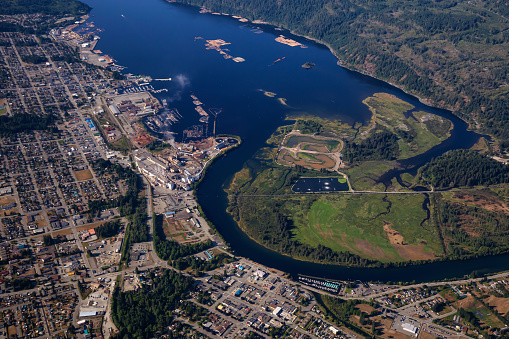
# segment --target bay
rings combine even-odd
[[[486,273],[509,269],[509,256],[486,257],[460,262],[439,262],[426,265],[387,269],[350,268],[299,261],[267,249],[253,241],[244,233],[226,212],[227,201],[224,186],[243,165],[264,143],[279,125],[290,123],[284,120],[288,114],[305,113],[350,123],[367,121],[372,114],[361,101],[377,92],[390,93],[412,104],[418,109],[446,117],[452,121],[455,127],[449,139],[424,154],[404,161],[405,171],[415,172],[419,166],[450,149],[471,147],[480,136],[467,130],[467,124],[448,112],[428,107],[396,88],[377,80],[339,67],[333,54],[324,46],[267,25],[246,24],[228,16],[199,13],[198,8],[167,3],[162,0],[84,0],[93,8],[90,21],[103,30],[97,47],[128,68],[124,72],[148,75],[154,78],[173,78],[171,82],[153,82],[155,88],[167,88],[169,92],[157,94],[158,99],[167,99],[170,108],[178,109],[183,118],[174,128],[177,141],[181,141],[182,131],[192,125],[197,125],[199,117],[189,95],[194,94],[209,108],[222,108],[217,120],[217,132],[239,135],[243,141],[241,147],[215,162],[209,169],[197,190],[197,198],[208,219],[212,221],[236,254],[295,275],[302,274],[333,279],[353,279],[387,281],[426,281],[463,276],[475,270]],[[230,59],[225,59],[216,50],[206,50],[205,40],[222,39],[229,44],[221,47],[231,56],[244,58],[245,62],[237,63]],[[274,41],[281,34],[302,43],[306,48],[288,46]],[[307,71],[300,66],[309,61],[316,65]],[[395,171],[383,177],[386,182],[402,171]],[[265,96],[263,91],[274,93],[274,97]],[[284,106],[278,99],[284,99]]]

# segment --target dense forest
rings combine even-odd
[[[350,141],[344,141],[343,157],[347,162],[351,163],[359,161],[378,160],[392,160],[396,159],[399,153],[398,137],[393,133],[385,131],[380,132],[371,134],[371,135],[357,143]]]
[[[20,132],[35,130],[41,130],[48,129],[55,121],[56,117],[52,115],[44,115],[40,116],[27,114],[16,114],[12,117],[4,116],[0,116],[0,135],[12,134]]]
[[[322,131],[323,130],[323,126],[319,123],[315,121],[311,120],[300,120],[300,119],[296,121],[295,130],[299,130],[302,134],[316,134]]]
[[[453,110],[459,116],[473,122],[473,115],[482,124],[483,130],[496,136],[505,147],[509,144],[509,115],[508,89],[505,84],[509,70],[509,22],[507,18],[508,7],[506,3],[494,0],[483,1],[477,0],[417,0],[403,1],[347,0],[343,1],[323,0],[283,0],[279,1],[259,0],[246,1],[228,0],[175,0],[178,2],[206,7],[212,11],[240,15],[252,20],[258,19],[287,28],[303,35],[318,39],[329,45],[338,57],[342,65],[393,83],[437,106]]]
[[[113,293],[111,307],[113,320],[119,331],[115,337],[120,338],[154,338],[157,331],[164,332],[168,326],[172,323],[172,310],[177,306],[179,301],[184,298],[188,290],[192,287],[194,280],[172,270],[166,269],[157,276],[152,275],[153,283],[150,285],[144,284],[142,288],[136,291],[121,292],[121,288],[117,285]]]
[[[120,221],[118,220],[113,220],[115,221],[110,221],[103,224],[94,229],[98,238],[107,238],[112,237],[118,234],[120,230]]]
[[[509,183],[509,167],[497,161],[469,150],[454,150],[446,153],[431,161],[421,168],[420,171],[423,179],[437,189],[441,189],[466,186],[470,187],[480,185],[493,185],[503,183]]]
[[[91,9],[88,5],[76,0],[36,0],[38,1],[30,0],[0,0],[0,15],[10,15],[28,13],[39,13],[51,15],[63,15],[67,14],[76,15],[82,15],[88,13]]]

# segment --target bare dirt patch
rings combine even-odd
[[[489,298],[485,299],[485,302],[489,305],[495,308],[497,312],[503,316],[505,316],[509,311],[509,299],[505,298],[496,297],[490,294]]]
[[[74,173],[77,179],[77,181],[81,181],[88,180],[93,178],[93,176],[89,168],[85,170],[78,171],[74,171]]]
[[[15,198],[11,196],[7,196],[5,197],[0,197],[0,206],[2,205],[6,205],[11,203],[16,202]]]
[[[46,226],[47,226],[46,220],[43,218],[39,219],[41,220],[36,221],[36,225],[37,223],[38,228],[42,228]]]
[[[392,225],[389,223],[384,223],[383,228],[387,235],[392,246],[393,245],[404,245],[404,240],[403,236],[400,235],[399,231],[395,230],[392,229]]]
[[[360,310],[360,311],[365,313],[369,315],[369,314],[376,309],[367,304],[360,304],[354,307]]]
[[[81,231],[85,230],[94,229],[105,223],[106,222],[99,222],[97,223],[89,224],[77,227],[76,226],[76,231]]]
[[[72,234],[72,229],[68,228],[69,229],[66,229],[54,232],[53,233],[54,236],[66,236],[70,234]]]
[[[454,200],[465,203],[474,205],[485,209],[494,212],[502,212],[509,216],[509,205],[503,201],[494,196],[483,194],[477,194],[473,195],[466,193],[460,192],[462,193],[456,193],[453,198]]]
[[[425,245],[392,245],[396,250],[400,256],[406,260],[422,260],[435,259],[436,257],[432,251],[424,251]]]
[[[185,230],[182,226],[179,221],[166,219],[163,224],[163,230],[167,240],[173,240],[178,242],[181,243],[185,242]]]
[[[199,150],[205,150],[213,146],[214,144],[214,138],[207,138],[209,139],[204,139],[200,141],[196,141],[190,142],[190,144]]]
[[[387,235],[391,244],[401,257],[406,260],[424,260],[437,258],[436,257],[433,252],[424,250],[425,246],[424,244],[416,245],[411,245],[405,244],[403,236],[396,230],[392,229],[392,225],[389,223],[384,223],[383,228]]]
[[[433,335],[430,333],[424,331],[420,331],[419,337],[417,338],[422,339],[435,339],[436,337],[437,336]]]
[[[143,132],[133,138],[133,141],[141,147],[144,147],[154,140],[154,138],[147,133],[145,132]]]

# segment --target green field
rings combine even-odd
[[[338,146],[340,142],[336,140],[324,140],[308,136],[292,135],[286,142],[285,146],[291,148],[295,147],[300,144],[303,144],[302,148],[305,149],[311,145],[326,146],[329,150],[329,151],[334,149]]]
[[[377,184],[377,180],[379,179],[380,175],[397,166],[396,162],[384,161],[366,161],[347,169],[344,169],[343,172],[348,175],[351,184],[354,190],[369,190],[384,191],[385,188],[383,184]]]
[[[309,210],[293,211],[292,219],[295,223],[294,235],[300,242],[314,246],[320,244],[331,248],[336,251],[349,251],[370,259],[376,259],[384,262],[395,261],[426,259],[433,257],[432,252],[437,256],[443,255],[438,236],[426,221],[421,227],[421,222],[426,219],[426,213],[422,208],[424,195],[392,195],[385,198],[385,195],[349,195],[325,196],[314,202]],[[391,244],[384,228],[385,223],[390,223],[393,230],[397,231],[404,239],[404,246],[408,247],[400,252]]]

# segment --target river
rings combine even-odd
[[[342,120],[347,123],[364,122],[372,115],[361,100],[378,92],[390,93],[412,104],[418,109],[450,118],[455,127],[449,139],[422,155],[404,161],[402,165],[414,171],[422,164],[450,149],[467,148],[474,144],[480,136],[467,130],[467,124],[447,112],[427,107],[415,98],[394,87],[377,80],[339,67],[336,59],[326,47],[308,40],[266,25],[246,24],[228,16],[199,13],[197,8],[167,3],[162,0],[84,0],[93,8],[90,19],[98,27],[104,30],[97,48],[116,59],[119,64],[127,67],[125,72],[148,75],[154,78],[173,78],[172,82],[153,82],[155,88],[167,88],[169,92],[156,95],[161,99],[167,99],[169,107],[178,109],[183,118],[174,128],[177,141],[182,137],[182,130],[198,123],[199,117],[191,101],[190,94],[196,95],[206,108],[222,108],[217,120],[217,132],[239,135],[243,141],[242,146],[215,162],[209,169],[197,192],[197,198],[209,220],[211,220],[237,255],[247,257],[262,264],[294,274],[302,274],[333,279],[351,279],[389,281],[426,281],[464,276],[474,270],[485,273],[509,269],[509,256],[488,257],[458,262],[439,262],[426,265],[389,269],[372,269],[350,268],[298,261],[269,250],[248,238],[226,212],[227,201],[223,186],[264,143],[277,127],[288,122],[284,120],[287,115],[301,113]],[[245,63],[224,59],[217,50],[207,50],[204,42],[208,39],[222,39],[229,44],[221,47],[228,55],[245,58]],[[274,41],[281,33],[303,44],[306,48],[288,46]],[[307,71],[300,66],[309,61],[317,65]],[[266,96],[261,90],[275,93],[275,97]],[[287,105],[283,105],[277,98],[285,98]],[[399,173],[392,173],[383,180],[390,178]]]

